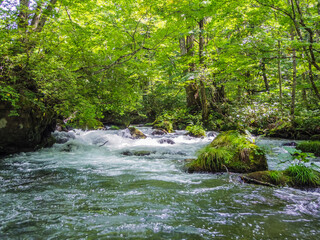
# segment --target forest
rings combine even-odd
[[[55,0],[48,1],[10,0],[1,2],[0,66],[0,99],[12,106],[11,116],[18,115],[22,102],[37,106],[44,111],[48,108],[53,109],[58,119],[68,119],[72,126],[92,129],[101,127],[107,123],[126,126],[132,123],[144,123],[171,124],[177,129],[193,126],[198,129],[221,130],[245,128],[256,133],[306,139],[320,137],[320,95],[319,90],[320,52],[320,2],[316,0],[221,0],[217,1],[179,0],[156,1],[152,0],[81,1]]]
[[[320,23],[320,0],[52,0],[0,0],[0,239],[294,239],[317,239],[320,234]]]

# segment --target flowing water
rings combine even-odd
[[[152,136],[150,128],[140,128],[149,138],[142,140],[129,139],[127,131],[76,131],[75,138],[64,144],[55,144],[51,149],[45,149],[32,153],[23,153],[0,160],[0,239],[320,239],[320,191],[305,191],[289,188],[272,188],[240,183],[238,174],[187,174],[184,169],[184,159],[194,158],[196,151],[210,142],[214,137],[197,139],[185,136],[183,131],[163,136]],[[258,143],[271,149],[268,159],[269,168],[276,168],[278,159],[285,151],[281,146],[286,140],[261,139]],[[176,144],[159,143],[165,139],[173,140]],[[139,156],[141,150],[148,151],[149,155]]]

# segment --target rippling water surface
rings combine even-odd
[[[195,157],[196,151],[212,141],[214,137],[199,139],[184,136],[184,131],[159,137],[151,136],[151,129],[142,128],[149,138],[142,140],[131,140],[126,131],[76,131],[74,139],[64,144],[57,144],[52,148],[32,153],[24,153],[0,160],[0,239],[218,239],[320,239],[320,191],[305,191],[289,188],[272,188],[260,186],[241,184],[237,174],[188,174],[183,170],[184,159]],[[286,152],[281,146],[285,140],[261,139],[259,144],[269,147],[270,151],[268,163],[271,169],[277,167],[277,156]],[[123,152],[142,151],[151,151],[149,156],[125,156]],[[176,144],[160,144],[160,139],[172,139]]]

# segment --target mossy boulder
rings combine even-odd
[[[29,102],[21,97],[20,101],[22,102],[20,109],[17,110],[18,116],[11,116],[10,114],[13,109],[8,103],[0,102],[0,156],[16,153],[34,151],[43,147],[48,147],[53,145],[55,141],[51,134],[55,130],[56,122],[56,116],[53,110],[48,107],[41,108],[35,104]]]
[[[198,158],[187,165],[188,172],[223,172],[228,171],[232,172],[245,173],[266,170],[268,169],[265,153],[260,147],[254,144],[252,137],[246,134],[242,134],[238,131],[232,130],[220,134],[207,146],[198,152]]]
[[[241,177],[244,182],[268,186],[287,186],[297,188],[320,187],[320,172],[310,168],[303,165],[293,165],[282,171],[260,171],[246,174]]]
[[[138,129],[134,127],[130,127],[128,128],[133,139],[143,139],[147,138],[145,134],[144,134]]]

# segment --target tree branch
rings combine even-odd
[[[34,30],[37,32],[41,32],[48,18],[47,14],[44,14],[41,18],[36,29]],[[50,0],[50,1],[46,9],[47,12],[50,13],[51,13],[57,1],[58,0]]]

